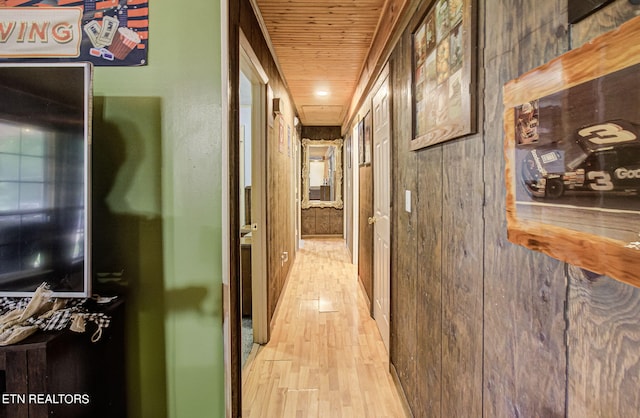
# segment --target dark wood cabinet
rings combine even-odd
[[[39,332],[15,345],[0,348],[0,418],[33,418],[56,417],[73,418],[126,417],[126,396],[124,326],[124,304],[118,301],[107,311],[112,318],[110,326],[102,330],[102,337],[95,343],[91,342],[91,336],[95,330],[88,322],[86,333],[77,333],[67,330],[59,332]]]

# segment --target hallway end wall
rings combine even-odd
[[[325,235],[332,236],[343,235],[344,229],[344,209],[311,207],[313,208],[301,209],[301,236],[320,236]],[[330,140],[342,138],[340,127],[333,126],[303,126],[301,130],[301,138],[313,140]],[[345,200],[344,191],[344,173],[343,175],[342,194]],[[343,148],[342,156],[344,161],[345,152]]]

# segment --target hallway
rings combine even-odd
[[[365,298],[357,279],[357,268],[349,262],[349,255],[342,239],[325,239],[304,240],[304,246],[298,253],[275,316],[272,336],[268,344],[254,349],[243,371],[243,417],[405,417],[400,398],[389,373],[388,356],[375,323],[370,316]]]

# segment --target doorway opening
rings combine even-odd
[[[267,77],[242,32],[240,42],[240,74],[239,155],[238,174],[240,189],[239,197],[240,243],[240,271],[239,296],[242,315],[241,334],[242,365],[244,364],[255,344],[265,344],[268,340],[267,301],[266,232],[265,220],[266,216],[266,123]]]
[[[380,77],[382,81],[373,98],[373,119],[374,133],[373,137],[374,153],[373,175],[374,191],[373,206],[374,210],[373,223],[374,229],[373,264],[373,315],[388,353],[389,353],[390,325],[390,302],[391,218],[391,121],[388,70],[387,66]]]

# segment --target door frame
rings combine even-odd
[[[299,121],[296,115],[294,119],[294,131],[293,135],[294,139],[293,141],[294,145],[294,157],[293,172],[292,174],[294,179],[293,183],[295,187],[294,197],[295,205],[294,212],[295,210],[295,248],[296,254],[300,249],[301,239],[301,176],[300,174],[302,169],[301,158],[301,143],[300,136],[298,133]]]
[[[392,99],[390,79],[390,65],[388,61],[380,73],[371,91],[371,112],[374,112],[374,100],[382,88],[386,88],[387,92],[389,111],[388,127],[389,131],[389,141],[392,142],[393,130],[392,123],[393,119],[392,114]],[[388,335],[382,335],[384,341],[388,344],[387,348],[388,354],[390,354],[391,340],[391,270],[392,239],[393,233],[392,227],[393,211],[392,197],[393,195],[392,184],[390,181],[388,190],[389,198],[389,247],[390,254],[388,278],[388,283],[384,283],[389,289],[388,293],[389,297],[388,305],[389,311],[384,313],[388,316]],[[376,280],[376,266],[372,267],[372,300],[371,313],[377,324],[378,319],[375,315],[377,278]],[[376,215],[376,182],[375,169],[376,165],[375,157],[373,161],[374,170],[372,174],[374,206],[374,218]],[[393,177],[393,164],[392,155],[389,155],[388,174],[391,180]],[[380,255],[376,255],[376,248],[375,241],[376,233],[374,224],[374,237],[373,258],[375,263]],[[373,140],[373,144],[375,144],[375,122],[372,130]],[[392,147],[389,150],[391,153]]]
[[[267,343],[269,333],[267,315],[267,262],[266,215],[267,211],[266,194],[266,138],[267,88],[268,78],[265,72],[244,33],[240,29],[240,70],[248,77],[252,84],[252,138],[252,174],[251,197],[252,235],[251,254],[252,276],[252,317],[254,343]]]
[[[351,194],[352,230],[353,241],[352,248],[352,263],[357,266],[359,262],[359,247],[360,243],[359,234],[359,217],[360,203],[359,194],[360,190],[359,183],[360,179],[359,172],[359,146],[360,142],[358,124],[354,123],[351,134],[352,154],[351,180],[352,184]]]
[[[241,58],[243,54],[248,57],[250,63],[257,63],[253,69],[260,74],[263,80],[268,79],[246,37],[238,27],[230,23],[239,13],[238,3],[223,2],[221,16],[222,38],[222,116],[222,138],[226,138],[222,143],[223,162],[221,170],[222,178],[228,180],[222,182],[223,201],[222,212],[223,223],[222,228],[222,242],[223,268],[222,287],[223,309],[223,342],[225,379],[225,417],[232,418],[241,416],[242,399],[241,324],[240,265],[239,178],[237,171],[239,167],[239,89]],[[266,135],[266,123],[264,126],[264,135]],[[265,313],[267,304],[265,300]]]

